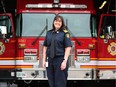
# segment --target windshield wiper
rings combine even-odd
[[[48,26],[48,20],[46,18],[46,25],[39,35],[37,37],[32,43],[33,46],[37,41],[39,37],[43,34],[46,29],[47,32]]]
[[[77,40],[75,36],[68,27],[67,24],[68,26],[68,20],[66,18],[66,27],[70,33],[71,34],[74,36],[74,40],[76,41],[79,46],[81,46],[81,42],[79,40],[78,42],[78,38]]]

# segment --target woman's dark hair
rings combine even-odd
[[[62,23],[62,25],[60,29],[61,30],[65,29],[65,25],[64,20],[62,16],[56,15],[53,21],[53,26],[52,24],[53,30],[55,29],[54,22],[56,20],[59,18],[61,19]]]

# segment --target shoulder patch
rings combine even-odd
[[[68,30],[66,29],[64,29],[63,32],[65,33],[65,37],[70,38],[70,35]]]
[[[66,37],[69,38],[70,36],[69,32],[68,34],[67,32]]]

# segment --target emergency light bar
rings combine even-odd
[[[77,5],[71,4],[28,4],[24,7],[29,8],[74,8],[83,9],[87,8],[87,5],[83,4],[75,4]]]

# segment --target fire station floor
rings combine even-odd
[[[94,81],[90,81],[80,80],[82,81],[78,80],[80,81],[76,80],[74,81],[68,81],[67,86],[68,87],[116,87],[116,80],[104,80]],[[36,82],[36,84],[32,83],[30,85],[26,85],[24,86],[24,85],[23,83],[21,87],[44,87],[49,87],[48,82],[49,81],[38,81],[38,85]],[[10,85],[10,87],[19,87],[15,84],[11,84],[13,85]],[[5,87],[4,85],[3,87]]]

